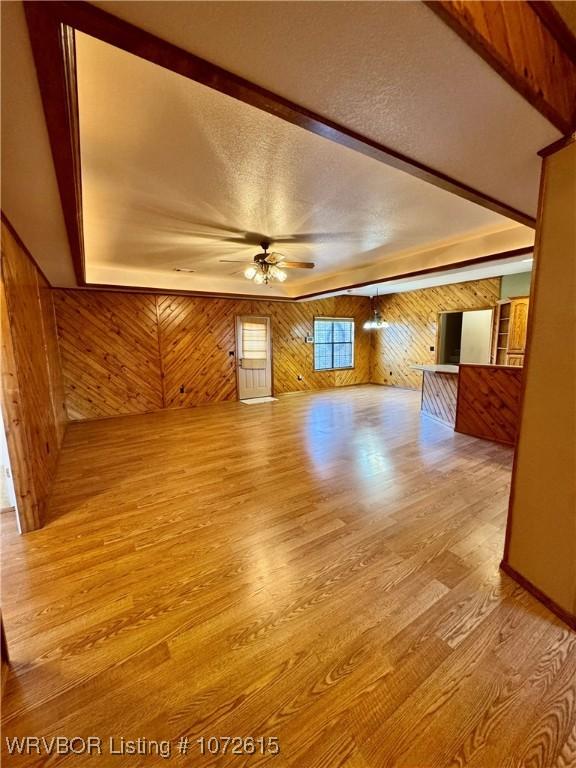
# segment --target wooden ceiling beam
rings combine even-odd
[[[40,89],[67,234],[72,257],[75,275],[78,285],[84,285],[85,278],[80,147],[76,79],[75,44],[73,30],[62,25],[47,2],[25,2],[24,6],[31,43]]]

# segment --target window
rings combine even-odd
[[[343,318],[314,318],[314,370],[326,370],[348,368],[354,368],[354,320]]]
[[[267,357],[267,325],[265,320],[260,322],[246,321],[242,321],[242,358],[247,359],[262,359]]]

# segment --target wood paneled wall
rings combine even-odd
[[[68,416],[72,420],[154,411],[163,408],[162,386],[158,344],[156,300],[154,296],[132,293],[66,291],[56,290],[54,294]]]
[[[22,531],[27,531],[40,527],[52,485],[66,423],[63,386],[55,322],[52,292],[45,280],[14,235],[3,220],[1,234],[2,258],[1,312],[2,316],[2,405]]]
[[[458,373],[446,373],[423,371],[421,410],[439,420],[453,427],[456,419],[456,406],[459,380]]]
[[[69,419],[76,420],[145,412],[168,408],[189,407],[236,398],[235,316],[243,314],[270,315],[272,322],[274,389],[276,394],[370,382],[370,335],[361,328],[369,313],[369,302],[366,298],[345,296],[296,304],[247,300],[219,299],[97,291],[56,290],[54,294]],[[318,315],[355,317],[356,321],[355,369],[348,371],[313,372],[313,345],[305,344],[305,337],[313,333],[313,318]]]
[[[410,370],[412,364],[432,364],[436,362],[437,324],[439,311],[493,307],[498,299],[500,291],[500,277],[460,283],[382,296],[377,302],[377,306],[390,326],[372,334],[371,377],[373,383],[416,389],[421,388],[422,372]]]

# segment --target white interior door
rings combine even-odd
[[[460,356],[460,363],[490,364],[492,329],[492,319],[493,309],[482,310],[464,311],[462,315],[461,349]]]
[[[271,339],[270,328],[270,318],[255,316],[241,316],[236,318],[238,381],[238,395],[240,400],[270,396],[272,395]]]

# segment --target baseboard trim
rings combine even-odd
[[[567,611],[556,603],[506,562],[503,560],[500,564],[501,570],[514,580],[540,602],[565,623],[573,630],[576,631],[576,615]]]

